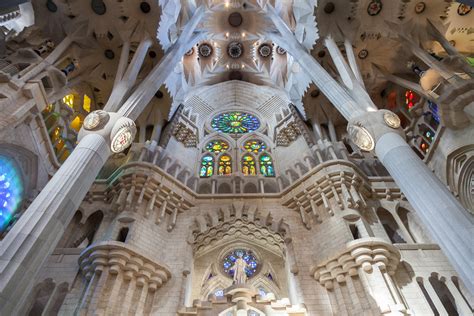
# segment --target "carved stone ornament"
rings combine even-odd
[[[134,122],[130,119],[123,117],[121,117],[115,124],[112,130],[111,137],[111,151],[114,153],[119,153],[123,151],[131,145],[134,139],[136,132],[136,127]]]
[[[109,118],[109,114],[105,111],[101,110],[96,110],[98,111],[94,111],[87,115],[85,119],[84,120],[83,125],[84,129],[88,130],[92,130],[96,129],[101,126],[103,126],[108,122]]]
[[[392,112],[386,112],[383,117],[385,122],[388,126],[392,128],[397,129],[400,127],[401,123],[399,116]]]
[[[425,2],[421,2],[423,1],[419,2],[415,5],[415,12],[416,14],[420,14],[425,11],[426,6]]]
[[[348,133],[353,142],[361,149],[365,151],[371,151],[375,148],[375,143],[373,138],[367,130],[363,127],[355,125],[350,125],[348,128]]]

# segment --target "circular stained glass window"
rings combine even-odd
[[[235,111],[220,114],[213,118],[211,122],[211,127],[217,131],[232,134],[241,134],[255,131],[260,127],[260,123],[258,118],[248,113]]]
[[[263,141],[257,140],[249,140],[251,141],[247,141],[244,145],[244,149],[249,152],[258,153],[262,152],[262,151],[266,150],[266,145]]]
[[[14,163],[8,158],[0,156],[0,231],[3,231],[7,227],[20,204],[23,196],[23,187],[20,175]]]
[[[237,259],[240,257],[247,263],[247,267],[245,269],[248,278],[252,277],[256,273],[258,266],[258,262],[255,256],[251,250],[238,249],[232,251],[226,255],[223,261],[223,268],[225,273],[232,277],[234,276],[234,265]]]
[[[209,142],[206,147],[206,150],[213,153],[219,153],[227,151],[229,147],[228,143],[224,141],[219,140],[215,140],[210,142]]]

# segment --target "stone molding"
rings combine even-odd
[[[138,284],[148,282],[150,291],[155,291],[168,281],[171,277],[170,269],[166,265],[158,263],[154,260],[145,255],[140,253],[128,245],[120,242],[109,241],[95,244],[85,249],[81,254],[78,260],[80,268],[88,280],[98,271],[103,271],[107,266],[109,269],[109,273],[114,274],[123,273],[125,279],[135,278]]]
[[[396,247],[379,238],[363,238],[346,243],[346,249],[337,253],[332,257],[312,266],[310,273],[317,281],[327,289],[332,289],[334,281],[341,283],[345,282],[347,276],[357,276],[361,267],[363,271],[370,273],[373,269],[372,265],[376,264],[382,270],[386,270],[389,275],[394,275],[401,258],[400,250]]]
[[[197,233],[194,238],[193,249],[196,257],[216,248],[218,243],[219,246],[228,242],[232,242],[237,239],[247,241],[253,244],[257,244],[274,253],[283,256],[284,248],[284,240],[280,233],[272,231],[268,227],[240,218],[227,222],[221,223],[201,233]]]

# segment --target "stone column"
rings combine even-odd
[[[474,255],[473,247],[474,226],[473,219],[459,202],[434,174],[419,158],[399,134],[393,133],[386,133],[376,142],[375,151],[381,161],[422,220],[434,239],[440,246],[471,292],[474,292],[472,259]]]
[[[54,249],[70,221],[109,155],[109,146],[103,136],[96,134],[90,134],[82,139],[70,156],[48,183],[8,234],[0,245],[0,314],[5,315],[15,314],[17,309],[22,305],[26,296],[30,291],[36,275],[43,263]]]
[[[378,111],[373,105],[366,103],[359,105],[350,93],[343,89],[307,51],[296,39],[293,33],[270,4],[265,5],[269,17],[281,34],[269,34],[270,38],[289,52],[298,62],[311,78],[313,82],[343,116],[350,121],[363,123],[359,126],[371,126],[373,139],[367,143],[369,152],[374,149],[378,157],[407,198],[457,271],[471,292],[474,292],[474,281],[471,277],[474,273],[470,260],[473,256],[472,236],[474,235],[474,224],[472,218],[446,187],[428,168],[413,151],[401,136],[401,130],[397,126],[398,134],[394,132],[390,133],[382,118],[384,111]],[[360,135],[365,134],[357,126],[353,125],[353,132]],[[382,124],[385,128],[385,133],[378,130]],[[375,119],[374,123],[363,118]]]

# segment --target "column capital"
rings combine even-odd
[[[117,153],[121,152],[131,145],[134,139],[137,130],[134,121],[121,115],[121,114],[113,112],[108,112],[101,110],[91,112],[84,120],[84,123],[79,133],[78,138],[79,141],[89,134],[98,134],[104,138],[113,153]]]
[[[388,133],[395,133],[405,139],[405,135],[403,130],[400,125],[400,119],[396,114],[388,110],[378,110],[376,111],[370,111],[360,116],[358,116],[350,120],[347,127],[348,134],[352,141],[361,149],[365,151],[370,151],[374,150],[377,143],[382,136]]]

